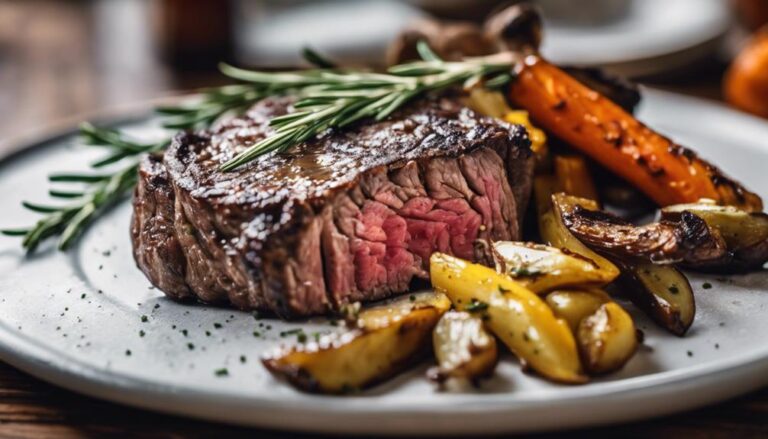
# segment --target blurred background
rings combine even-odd
[[[405,26],[429,17],[480,22],[493,10],[510,1],[486,0],[62,0],[0,0],[0,139],[4,141],[38,132],[49,125],[72,123],[106,110],[122,109],[204,86],[221,84],[224,79],[215,72],[218,60],[251,67],[274,68],[297,66],[301,47],[309,46],[340,62],[384,66],[387,48]],[[726,78],[725,97],[739,107],[758,113],[768,102],[768,50],[754,31],[768,20],[768,0],[535,0],[545,14],[543,53],[557,64],[600,66],[654,86],[715,99],[723,97],[723,76],[737,53],[748,52]]]

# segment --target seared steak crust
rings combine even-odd
[[[380,122],[368,122],[294,147],[289,153],[268,155],[232,172],[220,172],[219,166],[271,133],[269,118],[292,111],[289,97],[260,101],[242,117],[225,121],[208,131],[178,134],[161,160],[152,155],[141,164],[140,181],[135,193],[132,233],[136,263],[156,286],[174,298],[193,297],[209,303],[229,303],[241,309],[269,309],[284,317],[320,314],[352,301],[380,299],[407,290],[413,278],[427,278],[429,254],[440,250],[473,260],[485,256],[477,240],[519,239],[523,214],[530,191],[532,163],[527,135],[522,127],[479,116],[450,98],[425,99]]]

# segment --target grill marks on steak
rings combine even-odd
[[[414,278],[427,278],[429,254],[441,250],[473,261],[485,256],[475,245],[477,240],[519,239],[522,215],[530,192],[532,164],[527,136],[522,128],[477,115],[450,98],[427,99],[403,110],[384,122],[363,124],[293,148],[290,154],[271,154],[228,174],[218,171],[220,165],[270,133],[268,119],[291,110],[289,98],[262,100],[243,117],[226,121],[208,132],[179,134],[161,161],[153,155],[143,161],[135,198],[132,232],[137,263],[155,285],[174,298],[196,297],[206,302],[230,303],[240,308],[270,309],[283,316],[319,314],[348,302],[374,300],[407,290]]]

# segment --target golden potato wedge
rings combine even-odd
[[[610,261],[594,252],[572,235],[563,223],[558,207],[569,197],[562,193],[556,193],[558,185],[554,177],[550,176],[537,176],[534,181],[534,189],[537,206],[539,232],[543,240],[551,246],[569,251],[584,257],[594,262],[609,280],[614,280],[619,274],[619,269]],[[597,207],[596,203],[592,201],[591,206]]]
[[[609,302],[600,306],[597,311],[584,319],[579,325],[577,338],[585,368],[592,374],[603,374],[615,371],[623,367],[636,351],[638,343],[637,338],[637,332],[631,317],[621,306],[614,302]]]
[[[283,378],[301,390],[318,393],[345,393],[371,386],[396,374],[404,369],[428,349],[431,333],[443,313],[449,309],[451,303],[445,295],[438,293],[424,293],[400,298],[396,301],[360,312],[358,322],[359,326],[346,332],[324,336],[319,341],[284,349],[261,360],[267,369],[277,376]]]
[[[457,309],[480,315],[488,327],[519,359],[524,366],[551,380],[566,383],[584,383],[588,379],[583,373],[574,338],[566,322],[557,318],[544,301],[532,292],[508,277],[497,273],[492,269],[440,253],[434,253],[430,259],[431,281],[436,290],[445,293]]]
[[[692,324],[695,316],[695,301],[692,289],[688,280],[685,275],[673,266],[648,264],[644,264],[636,266],[622,266],[622,273],[619,279],[619,283],[635,305],[646,313],[658,324],[678,336],[683,336]]]
[[[610,296],[600,290],[581,291],[577,290],[558,290],[548,294],[546,300],[557,316],[566,320],[574,332],[585,369],[592,374],[602,374],[621,369],[637,350],[637,332],[631,316],[619,305],[611,300]]]
[[[603,286],[612,281],[615,277],[613,273],[605,271],[592,261],[578,254],[539,244],[520,242],[496,241],[491,246],[497,272],[511,276],[518,282],[535,293],[543,293],[557,288],[574,287],[586,288]]]
[[[463,311],[449,311],[443,315],[433,331],[433,347],[438,366],[430,369],[427,376],[433,380],[441,383],[449,379],[467,380],[474,383],[480,378],[491,376],[495,368],[498,358],[498,350],[495,337],[487,332],[480,317]]]
[[[571,329],[576,333],[579,326],[583,319],[592,314],[603,304],[612,301],[609,295],[601,290],[594,289],[589,291],[583,290],[557,290],[547,294],[545,300],[557,317],[566,321]]]

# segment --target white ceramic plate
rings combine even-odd
[[[248,313],[173,303],[154,290],[133,264],[128,236],[129,203],[124,203],[96,224],[69,253],[59,253],[47,246],[34,256],[25,259],[15,239],[0,237],[0,358],[40,378],[88,395],[149,409],[254,426],[335,433],[446,434],[547,430],[634,420],[694,408],[758,388],[768,382],[768,278],[764,272],[734,277],[722,282],[713,276],[690,276],[697,294],[698,316],[687,337],[679,339],[658,329],[645,317],[633,311],[640,328],[647,334],[645,345],[623,371],[582,386],[557,385],[522,374],[512,358],[503,358],[496,376],[477,391],[455,394],[439,393],[422,377],[427,364],[359,396],[329,397],[303,394],[273,380],[258,362],[259,354],[278,343],[295,340],[280,338],[279,332],[301,326],[308,332],[330,329],[319,321],[302,324],[256,319]],[[647,123],[691,146],[767,197],[768,187],[764,164],[768,163],[768,123],[705,102],[648,90],[640,115]],[[17,205],[22,199],[45,200],[44,175],[54,170],[77,170],[96,151],[76,146],[76,137],[65,135],[40,142],[0,163],[0,227],[24,225],[36,218]],[[157,129],[147,121],[124,124],[139,134]],[[220,378],[214,371],[226,367],[230,375]],[[702,289],[705,280],[715,287]]]

